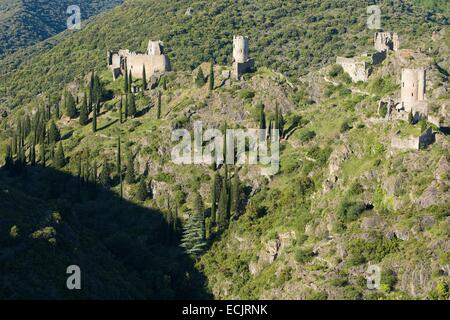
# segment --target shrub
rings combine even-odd
[[[346,120],[341,124],[340,129],[340,133],[343,133],[351,129],[351,127],[348,121],[349,120]]]
[[[339,221],[340,221],[344,223],[348,223],[356,220],[359,216],[365,209],[365,205],[364,203],[360,203],[350,202],[348,200],[344,200],[339,206],[338,209],[337,214]]]
[[[392,291],[394,287],[397,282],[397,278],[395,274],[391,269],[386,269],[388,270],[383,270],[382,275],[381,273],[380,288],[381,290],[388,293],[388,292]]]
[[[302,263],[306,263],[312,260],[313,254],[311,251],[305,250],[298,248],[295,253],[294,257],[297,262]]]
[[[379,114],[382,118],[385,118],[387,114],[387,107],[386,105],[383,105],[380,107]]]
[[[255,92],[251,90],[246,89],[242,89],[239,94],[239,98],[246,100],[251,100],[254,96],[255,98]]]
[[[317,134],[313,131],[306,131],[302,133],[301,133],[300,137],[300,141],[305,142],[307,142],[313,139],[316,135]]]
[[[331,67],[331,68],[328,74],[330,77],[334,78],[338,76],[339,74],[343,73],[343,69],[341,65],[335,64]]]

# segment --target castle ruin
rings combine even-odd
[[[426,117],[428,114],[428,106],[426,100],[426,71],[423,67],[419,69],[403,69],[401,76],[401,106],[407,113],[411,112],[416,120],[421,117]]]
[[[341,65],[344,71],[349,75],[353,82],[363,81],[367,81],[371,71],[367,62],[362,59],[356,58],[347,58],[338,56],[336,59],[336,64]]]
[[[399,39],[397,33],[393,32],[376,32],[374,36],[374,46],[375,50],[380,51],[389,50],[394,51],[398,51],[399,47]]]
[[[164,53],[164,47],[162,41],[153,41],[149,40],[146,54],[131,52],[127,49],[115,50],[108,50],[107,55],[107,63],[112,72],[114,80],[121,75],[123,75],[127,72],[131,72],[133,78],[142,80],[144,67],[145,67],[146,76],[147,80],[150,80],[152,76],[157,76],[162,74],[167,71],[170,71],[170,62],[168,58]]]
[[[399,47],[399,41],[397,33],[391,32],[376,32],[374,35],[374,44],[375,52],[369,53],[364,53],[359,56],[351,58],[340,57],[338,56],[336,60],[336,64],[341,65],[345,72],[349,74],[353,82],[363,81],[366,82],[372,71],[372,66],[382,63],[386,58],[389,51],[397,51]]]
[[[233,65],[232,69],[233,75],[236,79],[236,80],[240,80],[241,76],[246,73],[251,71],[254,66],[254,60],[249,58],[249,41],[247,37],[241,36],[234,36],[233,41]]]

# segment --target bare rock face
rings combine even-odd
[[[408,293],[413,296],[417,296],[431,290],[432,281],[431,280],[432,271],[429,265],[422,264],[418,264],[410,269],[406,269],[402,275],[401,280],[399,284],[400,290]]]
[[[436,222],[435,218],[432,216],[424,216],[421,220],[420,225],[423,230],[429,228],[435,224]]]
[[[341,145],[334,150],[330,156],[329,163],[329,174],[323,185],[323,191],[326,193],[330,191],[334,186],[338,180],[338,174],[340,170],[342,163],[349,158],[351,152],[350,148],[346,145]]]
[[[394,175],[386,178],[383,182],[383,188],[387,194],[387,195],[391,196],[396,194],[401,188],[401,187],[405,180],[405,176],[403,175]]]
[[[264,262],[270,264],[277,258],[279,249],[281,244],[279,239],[274,239],[268,241],[265,246],[265,249],[261,252],[260,257],[260,261],[264,263]]]
[[[295,238],[295,232],[293,231],[283,233],[279,234],[276,239],[272,239],[267,241],[258,255],[258,260],[249,263],[249,271],[252,275],[256,275],[261,271],[268,265],[272,264],[278,257],[283,250],[288,247],[292,245],[292,243]]]
[[[439,190],[438,186],[438,182],[435,180],[431,182],[431,183],[417,200],[416,202],[419,206],[423,208],[427,208],[434,205],[447,203],[449,198],[450,198],[450,191],[448,191],[444,193]]]
[[[435,179],[438,180],[446,181],[447,176],[450,175],[450,167],[449,162],[448,162],[446,157],[444,156],[442,156],[439,161],[435,172]]]
[[[152,193],[155,198],[164,197],[169,193],[171,189],[169,184],[165,182],[161,181],[152,181],[152,187],[151,185],[152,191]]]
[[[401,240],[405,241],[409,239],[409,231],[405,230],[394,230],[394,234],[396,238]]]

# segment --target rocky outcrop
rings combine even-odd
[[[323,185],[323,191],[326,193],[330,191],[334,186],[338,180],[338,173],[340,169],[343,162],[348,159],[351,153],[350,148],[346,145],[341,145],[334,150],[330,156],[328,167],[328,177],[325,181]]]
[[[249,270],[252,275],[256,275],[263,269],[267,266],[273,263],[286,248],[292,245],[293,241],[295,238],[295,232],[293,231],[278,234],[276,239],[271,239],[266,242],[261,250],[258,255],[258,260],[249,263]]]

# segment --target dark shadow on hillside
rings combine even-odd
[[[107,189],[91,183],[85,183],[76,177],[48,167],[36,166],[27,166],[13,172],[4,168],[0,170],[0,299],[209,299],[213,297],[205,290],[205,277],[195,269],[193,260],[183,252],[179,245],[180,226],[176,223],[168,224],[163,212],[143,207],[119,198],[117,194]],[[82,290],[68,290],[66,286],[67,277],[66,270],[69,265],[78,265],[81,270]]]

